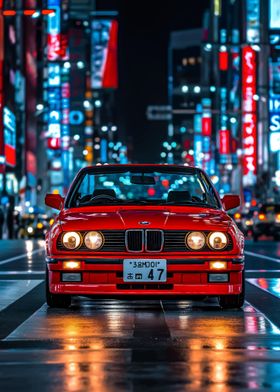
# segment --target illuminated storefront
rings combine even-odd
[[[280,1],[270,0],[269,19],[269,36],[270,44],[269,73],[269,139],[270,143],[269,144],[271,157],[270,161],[273,168],[271,175],[273,183],[279,188],[280,186]]]

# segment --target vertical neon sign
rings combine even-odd
[[[4,173],[5,169],[4,145],[4,138],[3,117],[3,108],[4,104],[3,93],[3,76],[4,54],[4,18],[2,12],[0,12],[0,173]],[[3,0],[0,0],[0,10],[4,9],[3,8]]]
[[[49,62],[48,67],[48,99],[49,107],[48,130],[47,134],[49,139],[48,142],[48,147],[51,149],[57,149],[60,147],[61,129],[61,101],[60,97],[61,75],[60,64],[56,62],[60,59],[59,53],[60,49],[60,0],[49,0],[48,3],[49,8],[53,8],[56,12],[48,16],[48,58]]]
[[[256,93],[256,52],[249,46],[245,46],[242,50],[242,113],[243,117],[242,122],[243,157],[243,185],[254,185],[256,181],[257,167],[257,127],[256,106],[256,102],[253,97]]]

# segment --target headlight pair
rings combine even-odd
[[[77,232],[67,232],[63,234],[62,238],[62,242],[64,246],[68,249],[74,250],[80,247],[82,243],[83,242],[88,249],[93,250],[97,250],[103,246],[104,240],[103,234],[97,231],[91,231],[86,233],[86,234],[83,239],[81,235],[81,234]]]
[[[203,232],[192,232],[187,235],[185,240],[187,247],[188,247],[193,250],[199,250],[203,248],[207,242],[210,248],[214,250],[221,250],[225,248],[228,244],[228,237],[222,232],[213,232],[209,233],[207,238]]]

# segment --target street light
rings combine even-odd
[[[36,106],[37,111],[41,111],[44,110],[44,105],[42,103],[38,103]]]
[[[204,47],[205,51],[211,51],[212,47],[213,46],[209,43],[206,43]]]
[[[85,66],[83,61],[79,61],[77,62],[77,66],[79,69],[83,69]]]
[[[83,103],[84,108],[86,109],[90,109],[91,108],[91,104],[89,100],[85,100]]]
[[[102,104],[101,100],[95,100],[94,104],[95,106],[95,107],[99,108],[103,105]]]

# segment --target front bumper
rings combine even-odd
[[[56,294],[86,295],[108,297],[138,296],[159,297],[179,297],[200,295],[205,296],[211,296],[240,294],[242,290],[242,278],[244,267],[243,256],[229,257],[217,257],[208,258],[182,259],[167,258],[167,281],[159,283],[127,283],[123,281],[123,258],[118,259],[108,258],[98,258],[90,259],[78,258],[74,260],[81,261],[81,269],[73,271],[67,271],[62,268],[62,262],[74,259],[69,257],[65,258],[47,259],[47,263],[49,276],[49,289],[51,293]],[[227,269],[218,272],[224,273],[228,273],[229,279],[227,283],[209,283],[208,279],[209,273],[215,272],[209,268],[209,261],[214,261],[217,260],[228,261]],[[80,272],[82,276],[82,282],[62,282],[62,272]]]

